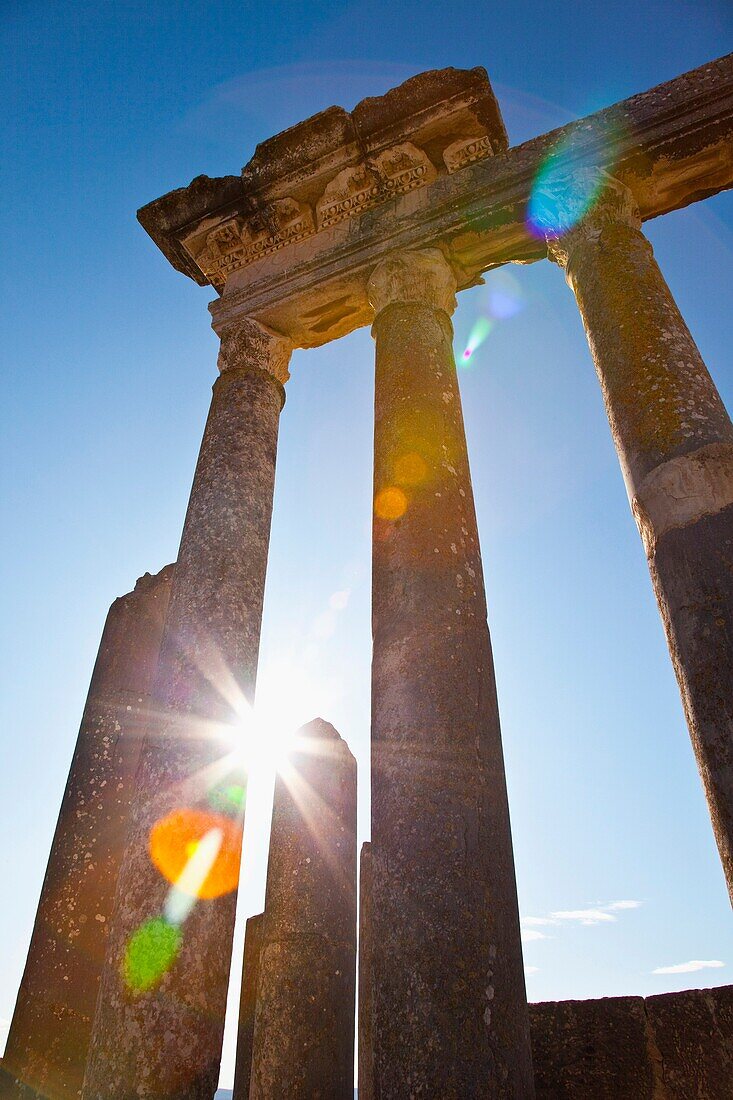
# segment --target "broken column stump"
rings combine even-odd
[[[158,657],[174,567],[169,565],[154,577],[147,574],[137,581],[134,591],[114,601],[107,616],[50,853],[27,959],[3,1058],[6,1081],[0,1081],[0,1096],[14,1096],[12,1079],[54,1100],[75,1100],[80,1094],[117,878],[126,840],[130,798],[142,740],[150,715],[150,692]]]
[[[278,777],[275,789],[257,994],[249,1100],[353,1100],[356,943],[356,760],[335,729],[319,718],[301,729],[289,765]]]
[[[82,1096],[87,1100],[211,1100],[218,1084],[235,916],[244,804],[244,764],[231,749],[254,697],[272,510],[279,422],[292,347],[288,340],[245,317],[222,328],[219,369],[189,500],[153,691],[163,714],[142,747],[127,848],[120,871],[107,959],[102,975]],[[205,880],[199,883],[184,921],[170,916],[171,891],[203,842],[218,844]],[[228,788],[236,787],[242,796],[224,809]]]
[[[259,960],[262,941],[262,930],[264,914],[258,914],[249,918],[246,922],[242,980],[239,1009],[234,1086],[232,1100],[246,1100],[249,1096],[258,980],[259,976]]]
[[[372,983],[372,929],[373,925],[372,898],[371,844],[367,841],[362,845],[360,863],[358,978],[358,1092],[359,1100],[373,1100],[373,1094]]]

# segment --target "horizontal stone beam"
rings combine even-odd
[[[244,313],[288,335],[298,347],[316,347],[371,322],[373,314],[365,294],[368,275],[385,255],[395,250],[440,247],[455,269],[461,290],[476,283],[482,272],[511,261],[531,262],[547,255],[544,241],[533,236],[527,227],[527,206],[538,171],[553,153],[561,154],[570,174],[579,167],[604,166],[631,189],[645,221],[733,187],[733,57],[733,53],[652,89],[504,152],[494,148],[479,159],[309,234],[229,273],[222,299],[211,306],[219,323]],[[231,219],[235,176],[221,181],[197,180],[197,222],[166,231],[179,242],[190,238],[203,217],[212,218],[205,208],[227,196],[226,216]],[[151,235],[160,243],[162,229],[151,222],[153,204],[139,215]]]

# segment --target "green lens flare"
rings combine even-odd
[[[134,933],[127,944],[123,966],[125,983],[132,992],[141,993],[148,991],[156,986],[175,961],[180,951],[182,940],[182,931],[161,916],[147,921]]]
[[[246,782],[242,784],[232,784],[215,788],[210,792],[208,800],[210,807],[216,811],[236,816],[243,812],[246,802]]]

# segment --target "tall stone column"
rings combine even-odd
[[[125,845],[131,792],[150,703],[148,696],[156,667],[174,567],[169,565],[156,576],[144,575],[131,593],[114,601],[107,616],[53,840],[28,953],[3,1058],[4,1081],[0,1081],[0,1096],[14,1096],[21,1083],[54,1100],[75,1100],[80,1094],[118,872]]]
[[[127,1100],[131,1095],[148,1100],[212,1100],[218,1078],[236,900],[245,777],[235,746],[254,691],[273,496],[278,426],[291,347],[288,340],[245,318],[222,329],[219,368],[184,527],[154,689],[162,714],[148,730],[137,778],[137,792],[128,847],[119,878],[108,957],[101,983],[83,1100]],[[171,887],[180,878],[198,897],[193,907]]]
[[[565,268],[567,280],[576,297],[602,389],[606,409],[632,509],[643,542],[730,893],[733,901],[733,424],[645,239],[633,195],[622,183],[604,174],[595,173],[578,187],[569,182],[560,195],[547,194],[548,220],[559,228],[548,244],[550,257]],[[600,197],[590,213],[580,218],[574,195],[589,192],[600,187]]]
[[[455,306],[455,279],[440,251],[400,252],[378,265],[368,287],[375,315],[376,362],[373,573],[372,784],[372,867],[373,1083],[375,1100],[400,1100],[411,1095],[457,1100],[534,1096],[514,868],[502,748],[476,520],[452,342],[451,314]]]
[[[356,950],[356,761],[334,727],[318,718],[301,729],[289,764],[276,781],[259,964],[249,1100],[353,1100]]]

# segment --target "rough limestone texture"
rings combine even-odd
[[[588,216],[549,245],[551,255],[566,268],[567,278],[576,296],[594,361],[631,505],[644,544],[728,886],[733,901],[733,424],[654,258],[651,246],[642,233],[633,195],[616,180],[604,176],[600,201]],[[566,189],[558,204],[560,223],[572,223],[575,214]]]
[[[154,577],[147,574],[137,582],[134,591],[113,602],[106,621],[55,832],[26,963],[2,1062],[7,1074],[5,1085],[0,1081],[0,1096],[14,1096],[12,1078],[52,1100],[75,1100],[80,1094],[118,872],[125,845],[130,798],[150,704],[149,697],[158,657],[174,567],[169,565]]]
[[[262,355],[228,363],[215,385],[183,532],[154,690],[163,712],[143,747],[128,848],[120,873],[107,963],[104,970],[83,1094],[85,1100],[126,1100],[130,1095],[146,1100],[211,1100],[218,1082],[237,888],[198,901],[182,926],[179,952],[158,983],[140,992],[131,991],[123,979],[125,952],[136,932],[163,912],[172,883],[154,867],[149,850],[153,828],[175,811],[210,813],[212,787],[243,783],[242,763],[230,754],[240,715],[245,714],[254,691],[273,496],[278,426],[284,391]],[[241,816],[234,815],[238,831],[227,830],[227,858],[236,867],[241,837]]]
[[[537,1100],[657,1100],[654,1091],[654,1074],[648,1051],[647,1027],[643,999],[639,997],[620,997],[585,1001],[567,1001],[533,1004],[529,1006],[536,1093]]]
[[[367,842],[362,845],[360,864],[358,986],[359,991],[358,1004],[358,1088],[359,1100],[373,1100],[372,1025],[372,936],[373,916],[371,908],[372,893],[371,852],[371,844]]]
[[[259,977],[259,963],[264,913],[249,917],[246,923],[242,981],[240,997],[235,1072],[232,1100],[247,1100],[249,1093],[258,981]]]
[[[373,888],[373,1085],[375,1100],[420,1097],[462,1100],[533,1096],[529,1034],[506,784],[479,544],[449,316],[440,306],[451,302],[450,270],[440,256],[419,254],[413,274],[409,253],[374,273],[369,289],[375,304],[376,374],[373,558],[372,807],[371,851]],[[433,301],[409,302],[414,275],[426,287],[425,267],[429,258],[435,264]],[[395,274],[398,265],[404,272],[401,288]]]
[[[356,955],[356,763],[348,747],[332,726],[318,718],[299,731],[297,747],[276,781],[259,967],[249,1100],[353,1100]]]
[[[529,1005],[537,1100],[693,1100],[729,1100],[733,1092],[733,985],[705,990],[690,990],[645,998],[626,997],[540,1003]]]

